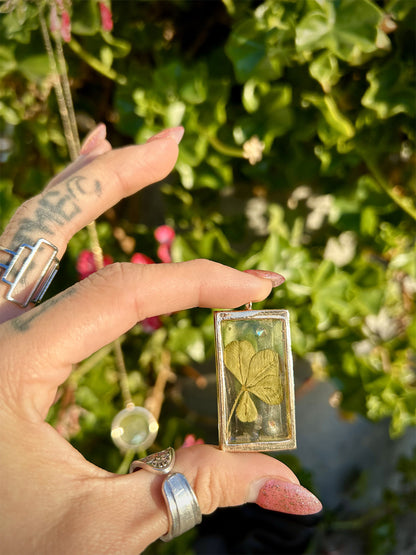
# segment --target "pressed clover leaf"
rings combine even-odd
[[[230,414],[230,419],[235,409],[238,420],[242,422],[253,422],[257,417],[257,409],[250,394],[255,395],[266,404],[275,405],[282,403],[283,394],[279,371],[279,358],[277,353],[269,349],[256,352],[252,344],[248,341],[233,341],[224,348],[224,361],[227,368],[241,384],[241,388]]]

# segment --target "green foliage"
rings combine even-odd
[[[371,555],[387,555],[401,552],[407,548],[407,542],[413,541],[414,519],[416,510],[415,495],[416,448],[409,456],[401,455],[396,463],[396,478],[394,487],[389,487],[380,491],[380,499],[364,512],[340,519],[335,515],[328,514],[322,528],[329,527],[326,531],[329,536],[339,534],[350,534],[354,532],[362,545],[362,552]],[[368,494],[368,474],[359,472],[355,477],[350,477],[348,496],[351,500],[359,499]],[[399,527],[405,523],[405,539],[399,537]]]
[[[184,0],[144,2],[113,2],[114,33],[102,31],[96,1],[74,0],[72,7],[72,40],[65,48],[79,126],[83,135],[93,121],[106,121],[114,146],[143,141],[165,126],[184,125],[186,130],[175,171],[154,195],[154,218],[133,198],[134,210],[125,202],[104,217],[103,249],[117,260],[128,260],[132,252],[124,248],[115,229],[122,227],[144,253],[155,258],[154,226],[166,222],[178,232],[171,254],[176,262],[202,256],[243,269],[259,268],[281,272],[288,279],[263,306],[288,308],[291,314],[294,354],[309,359],[316,374],[334,379],[342,395],[341,409],[374,419],[389,417],[394,438],[415,422],[415,352],[416,322],[413,299],[416,286],[414,131],[415,101],[415,6],[412,0],[290,0],[189,2]],[[1,208],[0,221],[2,228],[16,205],[35,193],[68,159],[39,28],[36,3],[15,3],[20,8],[0,16],[0,131],[8,147],[2,154]],[[128,369],[141,378],[134,393],[141,399],[153,383],[162,349],[169,348],[179,375],[186,366],[211,360],[213,335],[207,311],[194,310],[163,317],[163,328],[148,338],[139,326],[124,341]],[[104,428],[121,405],[108,356],[79,386],[76,402],[83,406],[85,425],[78,442],[101,421]],[[73,266],[80,249],[88,246],[82,233],[70,243],[67,275],[60,275],[65,286],[74,278]],[[166,406],[171,422],[183,414],[183,406],[175,394]],[[116,457],[109,447],[100,463],[114,469]],[[106,397],[109,405],[101,415],[98,399]],[[99,388],[95,371],[107,385]],[[191,425],[199,425],[196,414]]]

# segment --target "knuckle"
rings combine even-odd
[[[221,481],[219,477],[215,472],[214,469],[207,465],[204,465],[198,469],[194,482],[194,490],[200,506],[202,513],[209,514],[215,511],[221,505]]]
[[[138,320],[144,319],[142,303],[138,295],[135,294],[135,284],[140,277],[140,274],[144,272],[146,267],[138,264],[133,264],[126,262],[114,262],[88,276],[77,285],[88,288],[89,292],[89,297],[95,296],[101,298],[106,295],[110,294],[117,297],[115,302],[119,306],[121,311],[126,306],[130,307],[134,304],[135,313]]]
[[[235,505],[235,499],[234,482],[233,477],[220,462],[219,457],[223,457],[224,453],[220,454],[218,450],[209,445],[202,445],[194,448],[186,448],[190,450],[193,449],[192,455],[195,459],[194,468],[196,468],[193,480],[193,487],[201,509],[202,513],[209,514],[213,512],[219,507],[231,505]]]
[[[115,262],[91,274],[79,283],[85,287],[92,287],[100,290],[103,288],[108,288],[110,282],[118,289],[121,287],[126,278],[126,263],[120,262]]]

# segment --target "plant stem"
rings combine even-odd
[[[158,420],[160,415],[161,409],[164,399],[164,394],[166,385],[175,375],[171,368],[170,363],[171,356],[169,350],[164,350],[162,351],[160,368],[158,373],[154,387],[145,402],[145,406],[154,416]]]
[[[61,80],[61,78],[46,23],[43,10],[43,5],[40,3],[39,10],[39,17],[41,30],[51,70],[51,73],[59,110],[61,117],[65,136],[71,160],[76,160],[78,153],[76,142],[71,125],[70,117]]]
[[[61,77],[62,87],[65,100],[68,111],[69,121],[71,128],[75,150],[78,156],[81,148],[77,126],[74,108],[72,100],[72,97],[65,59],[62,44],[62,39],[57,35],[55,39],[56,45],[57,56],[59,67],[59,73]]]
[[[242,149],[236,147],[232,147],[220,141],[216,136],[209,134],[204,128],[200,127],[198,129],[201,134],[205,136],[213,148],[219,152],[227,156],[235,157],[240,158],[244,158],[244,154]]]
[[[121,463],[116,472],[116,474],[126,474],[134,458],[136,451],[134,450],[128,450],[125,454]]]
[[[130,406],[134,405],[130,392],[128,382],[128,378],[123,355],[121,347],[121,343],[120,338],[113,341],[113,345],[117,368],[121,392],[125,406]]]
[[[228,418],[226,430],[227,436],[229,435],[229,429],[231,421],[232,416],[236,409],[236,407],[238,403],[243,392],[244,392],[243,387],[241,387],[240,391],[234,402],[234,403],[230,412],[229,418]]]
[[[117,72],[110,68],[109,68],[98,59],[93,56],[88,52],[82,48],[82,47],[76,40],[72,38],[68,44],[71,49],[83,60],[94,69],[106,77],[122,85],[126,83],[127,81],[126,77],[117,73]]]

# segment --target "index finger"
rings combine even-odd
[[[163,179],[172,169],[178,156],[178,146],[183,128],[173,128],[155,136],[144,145],[132,146],[110,151],[92,159],[89,163],[75,164],[71,173],[63,172],[61,180],[52,182],[45,190],[22,205],[15,214],[0,239],[0,262],[7,268],[18,255],[11,258],[10,252],[18,253],[18,248],[28,244],[28,251],[41,239],[48,241],[57,248],[57,259],[61,258],[66,249],[67,243],[74,234],[124,197],[128,196],[148,185]],[[49,248],[43,248],[30,256],[37,257],[24,273],[24,283],[20,292],[22,296],[34,286],[43,262],[42,257],[46,249],[46,257],[50,256]],[[1,320],[6,320],[22,310],[15,304],[5,299],[9,285],[0,281],[0,304],[5,312]]]
[[[247,302],[264,299],[271,292],[272,282],[208,260],[195,260],[181,263],[142,265],[123,263],[109,265],[47,302],[10,322],[10,327],[5,325],[3,356],[4,368],[0,375],[7,383],[18,383],[16,401],[25,411],[44,416],[55,398],[56,389],[68,376],[74,363],[81,361],[103,346],[109,343],[127,331],[139,321],[147,317],[174,312],[196,306],[230,308],[240,306]],[[37,354],[31,356],[28,368],[28,352]],[[20,347],[24,341],[24,352]]]

